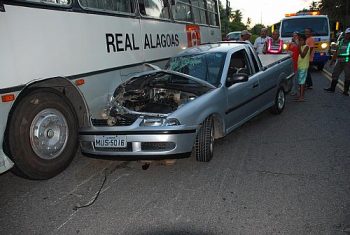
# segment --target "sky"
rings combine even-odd
[[[230,0],[230,5],[233,10],[240,10],[243,14],[243,22],[246,23],[247,21],[247,17],[251,17],[252,21],[251,27],[258,23],[262,23],[267,26],[276,23],[283,18],[286,13],[292,13],[309,7],[312,1],[313,0]],[[226,5],[226,0],[221,0],[224,6]]]

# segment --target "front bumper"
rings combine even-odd
[[[100,127],[92,126],[92,127],[81,129],[79,133],[80,143],[82,152],[89,155],[102,156],[119,156],[125,159],[151,159],[172,158],[177,155],[181,156],[191,152],[196,138],[197,130],[199,126],[186,127],[182,126],[177,126],[172,128],[168,127],[162,127],[144,128],[132,126],[128,127]],[[99,136],[111,136],[109,135],[125,136],[127,141],[127,145],[125,148],[95,147],[95,138]]]

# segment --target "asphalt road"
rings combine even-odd
[[[78,155],[68,169],[55,178],[45,181],[32,181],[19,178],[10,172],[0,176],[0,234],[175,234],[346,234],[350,229],[350,98],[341,95],[339,90],[334,94],[324,93],[322,89],[329,84],[322,72],[313,72],[314,90],[307,90],[305,103],[295,103],[289,96],[285,111],[281,115],[275,116],[266,111],[226,137],[215,142],[215,155],[211,163],[198,163],[193,158],[178,160],[171,166],[166,166],[154,161],[148,170],[142,170],[140,162],[124,162],[93,159]],[[92,205],[77,209],[92,200],[103,183],[105,175],[106,180],[97,199]]]

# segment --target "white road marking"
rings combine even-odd
[[[330,81],[332,81],[331,73],[325,70],[322,71],[325,77]],[[338,82],[337,87],[342,91],[344,91],[344,85],[343,81],[342,81],[338,79]]]

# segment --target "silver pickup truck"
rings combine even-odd
[[[121,156],[125,159],[153,159],[186,157],[193,153],[198,161],[207,162],[213,157],[214,140],[226,135],[266,109],[270,109],[273,113],[278,114],[282,112],[285,106],[286,94],[290,89],[293,72],[292,60],[288,54],[257,56],[250,44],[239,42],[225,42],[214,44],[209,44],[187,49],[170,59],[165,70],[155,70],[135,75],[117,87],[102,119],[91,119],[91,126],[80,130],[81,151],[86,154],[106,156]]]

